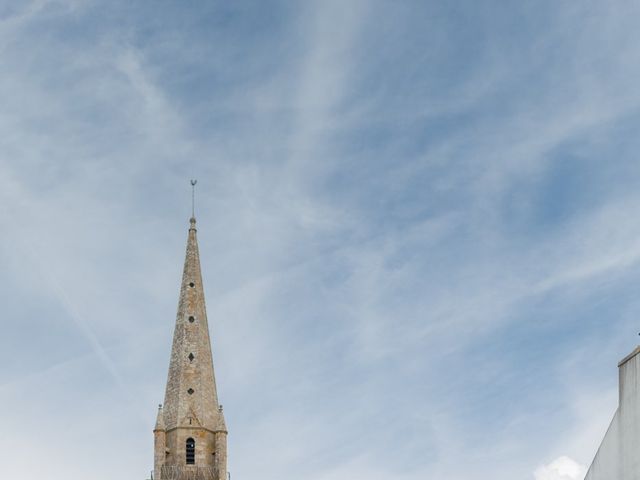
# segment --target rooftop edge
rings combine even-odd
[[[618,367],[620,367],[637,355],[640,354],[640,346],[637,346],[630,354],[625,357],[618,363]]]

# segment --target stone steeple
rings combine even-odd
[[[156,446],[154,480],[179,479],[226,480],[226,426],[221,408],[218,401],[201,273],[196,230],[196,220],[192,217],[190,221],[185,260],[166,389],[164,407],[160,409],[154,433]]]

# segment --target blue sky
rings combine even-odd
[[[617,405],[617,362],[637,344],[640,272],[640,161],[640,88],[640,5],[626,1],[335,1],[141,1],[40,0],[0,3],[0,295],[3,308],[0,355],[0,454],[6,478],[46,479],[143,480],[152,466],[152,431],[157,405],[162,401],[190,211],[189,179],[197,176],[199,237],[218,385],[229,428],[229,465],[233,478],[335,480],[374,479],[575,480],[591,459]]]

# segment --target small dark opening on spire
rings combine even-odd
[[[190,361],[193,361],[195,357],[193,353],[190,353],[188,357]]]
[[[195,392],[192,388],[189,388],[187,391],[188,394],[191,395]]]
[[[190,323],[194,323],[195,319],[194,316],[190,316],[189,315],[188,320]]]
[[[188,438],[186,441],[186,463],[187,465],[191,465],[195,464],[195,440],[192,438]]]
[[[192,289],[195,285],[195,284],[194,282],[190,282],[189,285]]]

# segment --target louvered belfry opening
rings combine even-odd
[[[188,438],[186,441],[186,464],[189,465],[194,465],[195,463],[195,440],[192,438]]]

